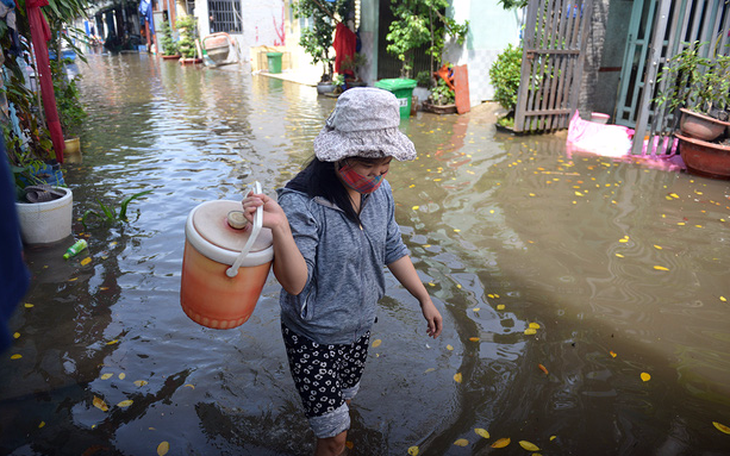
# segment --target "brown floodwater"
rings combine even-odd
[[[494,131],[493,110],[485,104],[462,116],[421,114],[401,123],[420,151],[416,162],[394,164],[388,176],[398,203],[397,218],[420,275],[446,319],[444,333],[436,342],[427,337],[417,304],[391,276],[381,307],[362,388],[352,407],[351,454],[360,455],[419,455],[528,454],[517,442],[530,441],[545,455],[730,455],[730,436],[719,431],[712,422],[730,425],[730,192],[729,183],[656,168],[641,162],[567,153],[561,135],[516,137]],[[169,445],[169,455],[310,455],[314,443],[289,374],[278,322],[278,285],[271,275],[251,319],[238,329],[221,331],[202,328],[187,318],[178,305],[186,215],[199,202],[222,199],[240,200],[246,185],[258,179],[269,194],[289,180],[311,154],[311,143],[335,103],[309,87],[237,71],[190,68],[144,55],[91,55],[88,66],[80,64],[81,89],[90,114],[83,137],[83,162],[65,164],[65,179],[74,192],[76,217],[140,191],[153,191],[130,204],[131,223],[106,226],[92,220],[87,229],[76,221],[75,236],[88,236],[89,250],[65,263],[60,256],[72,241],[25,250],[33,277],[31,288],[10,323],[18,339],[0,360],[0,455],[151,455]],[[501,437],[512,440],[503,450],[489,447]]]

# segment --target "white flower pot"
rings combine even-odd
[[[72,220],[73,198],[71,189],[63,187],[53,187],[66,193],[62,198],[46,202],[32,203],[15,202],[20,224],[22,241],[27,244],[40,244],[57,242],[72,234]]]

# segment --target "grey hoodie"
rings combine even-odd
[[[385,292],[384,267],[409,253],[401,238],[401,234],[394,216],[395,207],[390,185],[385,179],[377,190],[363,199],[360,216],[361,226],[346,217],[341,209],[322,197],[310,198],[306,193],[290,188],[279,189],[278,202],[287,215],[295,241],[307,264],[309,279],[300,295],[291,295],[282,289],[280,299],[282,322],[292,330],[321,344],[351,344],[370,329],[375,320],[377,303]]]

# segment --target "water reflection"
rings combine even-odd
[[[496,438],[523,439],[537,443],[545,454],[670,454],[674,451],[719,452],[728,444],[710,422],[730,423],[727,308],[729,185],[626,162],[577,154],[567,156],[561,137],[512,137],[495,132],[490,111],[479,108],[463,116],[423,115],[403,121],[402,128],[418,146],[419,160],[394,164],[389,175],[398,202],[397,217],[420,274],[446,318],[446,331],[438,341],[426,340],[416,302],[390,277],[373,338],[383,341],[372,353],[353,412],[352,454],[403,454],[415,444],[422,454],[485,454]],[[270,277],[251,320],[236,330],[214,331],[193,324],[180,309],[178,297],[185,217],[199,201],[240,198],[245,186],[257,178],[269,192],[285,183],[312,154],[311,144],[335,102],[311,88],[236,71],[197,69],[141,55],[93,56],[88,67],[81,66],[82,91],[92,113],[84,137],[84,163],[67,165],[67,180],[74,189],[77,214],[143,190],[154,192],[130,205],[138,219],[130,225],[74,229],[89,234],[90,264],[60,260],[65,245],[26,252],[35,276],[27,307],[14,316],[13,326],[21,335],[12,351],[23,354],[22,360],[0,360],[1,453],[52,454],[60,446],[75,454],[150,454],[165,440],[174,454],[311,454],[313,440],[289,375],[278,327],[278,284]],[[492,439],[477,437],[473,428],[488,429]],[[110,408],[105,412],[93,404],[96,396]],[[467,449],[453,445],[458,438],[468,439]],[[640,372],[651,373],[651,381],[642,383]]]

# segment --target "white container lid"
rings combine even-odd
[[[252,229],[235,229],[228,224],[228,214],[233,211],[242,211],[241,202],[226,200],[220,200],[201,203],[190,212],[186,224],[186,238],[201,254],[216,262],[229,265],[233,265],[249,238]],[[269,228],[262,228],[242,266],[256,266],[270,262],[273,258],[273,237]]]

